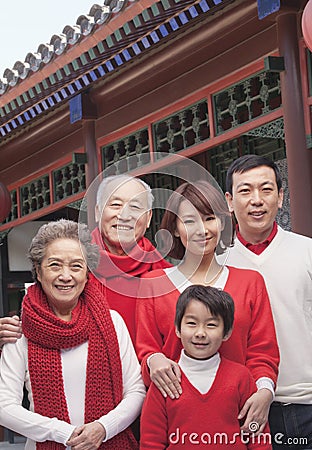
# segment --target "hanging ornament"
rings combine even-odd
[[[304,9],[302,17],[302,27],[303,37],[306,44],[308,48],[312,51],[312,0],[309,0]]]

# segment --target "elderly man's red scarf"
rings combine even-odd
[[[95,272],[99,279],[104,279],[107,283],[109,279],[119,280],[120,281],[123,276],[126,280],[130,279],[139,281],[140,276],[145,273],[156,269],[169,267],[172,265],[164,260],[163,257],[148,239],[144,237],[132,248],[128,254],[124,255],[116,255],[109,252],[103,240],[98,227],[92,231],[92,242],[98,245],[100,252],[100,261]],[[125,283],[124,295],[129,295],[129,284]],[[136,297],[137,290],[133,288],[133,295]],[[115,282],[117,286],[118,281]]]
[[[146,273],[155,269],[169,267],[172,265],[167,262],[147,238],[143,237],[131,250],[127,255],[116,255],[109,252],[102,238],[100,231],[97,227],[92,233],[92,242],[98,245],[100,252],[100,260],[94,274],[101,283],[105,284],[107,299],[110,308],[117,311],[123,318],[129,331],[133,343],[135,343],[136,335],[136,324],[135,317],[136,305],[140,281],[141,276]]]
[[[61,361],[60,350],[77,346],[88,340],[88,351],[86,385],[85,402],[85,424],[94,421],[114,408],[121,401],[123,389],[122,382],[122,371],[117,338],[114,326],[105,301],[93,283],[88,281],[78,303],[72,313],[72,318],[70,322],[64,321],[55,316],[40,285],[36,284],[30,287],[23,301],[22,312],[22,323],[24,333],[28,340],[28,360],[35,412],[48,417],[55,417],[70,423],[64,390]],[[138,445],[129,428],[101,445],[99,449],[137,449]],[[64,445],[49,441],[37,444],[37,450],[57,450],[64,449]]]

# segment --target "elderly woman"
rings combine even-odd
[[[92,449],[134,449],[139,447],[129,427],[139,414],[146,393],[140,374],[140,368],[126,327],[119,314],[108,309],[106,302],[97,286],[97,282],[89,272],[95,268],[99,259],[97,246],[91,243],[91,236],[86,227],[69,220],[62,220],[42,226],[32,241],[29,251],[35,282],[28,290],[22,305],[22,325],[24,334],[17,342],[4,345],[1,359],[0,400],[0,424],[27,437],[26,449],[60,449],[68,446],[75,450]],[[28,393],[31,408],[27,411],[22,405],[24,382]]]

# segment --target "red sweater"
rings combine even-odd
[[[229,273],[224,289],[232,296],[235,304],[234,329],[230,338],[221,345],[220,354],[232,360],[247,366],[256,381],[261,377],[268,377],[276,383],[278,371],[279,355],[271,309],[268,296],[263,277],[256,271],[228,267]],[[146,361],[149,355],[156,352],[161,352],[171,359],[177,361],[181,352],[181,341],[176,335],[174,325],[175,310],[177,299],[180,294],[162,269],[145,274],[141,281],[141,287],[145,297],[137,300],[137,333],[136,348],[138,357],[142,364],[142,373],[145,384],[149,387],[150,379]]]
[[[106,286],[106,297],[110,308],[117,311],[122,317],[126,324],[133,342],[135,342],[135,313],[140,277],[150,271],[161,268],[166,268],[172,265],[165,261],[148,239],[143,237],[127,256],[114,255],[106,250],[100,233],[97,227],[92,233],[92,241],[98,245],[100,250],[100,261],[98,266],[94,273],[98,280]]]
[[[164,398],[156,386],[152,384],[149,389],[143,406],[141,418],[141,427],[140,450],[182,449],[189,450],[196,448],[207,448],[224,449],[235,448],[235,450],[248,449],[257,449],[268,450],[272,448],[270,444],[270,432],[267,424],[264,430],[265,435],[260,439],[252,437],[248,443],[248,435],[240,432],[240,425],[237,417],[246,400],[256,391],[255,383],[248,369],[244,366],[222,358],[214,381],[209,391],[205,394],[200,393],[190,382],[183,373],[181,382],[183,394],[177,399]]]

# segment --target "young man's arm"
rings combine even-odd
[[[15,315],[11,317],[6,317],[0,318],[0,347],[1,347],[6,343],[13,343],[22,336],[22,333],[21,322],[18,316]]]
[[[249,429],[251,423],[257,422],[259,426],[259,432],[263,432],[266,423],[268,418],[269,410],[274,394],[273,387],[276,383],[278,373],[279,359],[279,351],[275,332],[275,328],[269,299],[266,287],[263,278],[260,274],[255,272],[255,277],[254,286],[255,290],[254,299],[252,303],[252,318],[249,336],[246,365],[250,370],[258,386],[258,391],[253,394],[246,402],[241,411],[241,417],[246,415],[244,423],[242,428],[246,431]],[[272,381],[267,387],[265,383],[265,379]]]
[[[256,420],[251,421],[248,427],[245,427],[245,423],[241,426],[241,430],[246,433],[243,435],[246,439],[249,434],[250,435],[250,439],[247,445],[248,450],[272,450],[271,442],[270,431],[268,423],[268,419],[267,415],[263,419],[263,424],[259,424]],[[257,395],[256,386],[255,382],[249,370],[247,369],[244,374],[244,377],[239,387],[240,395],[240,405],[241,411],[243,410],[242,406],[249,402],[253,397]],[[271,394],[268,390],[268,394],[272,395]],[[267,389],[263,389],[264,392]]]

